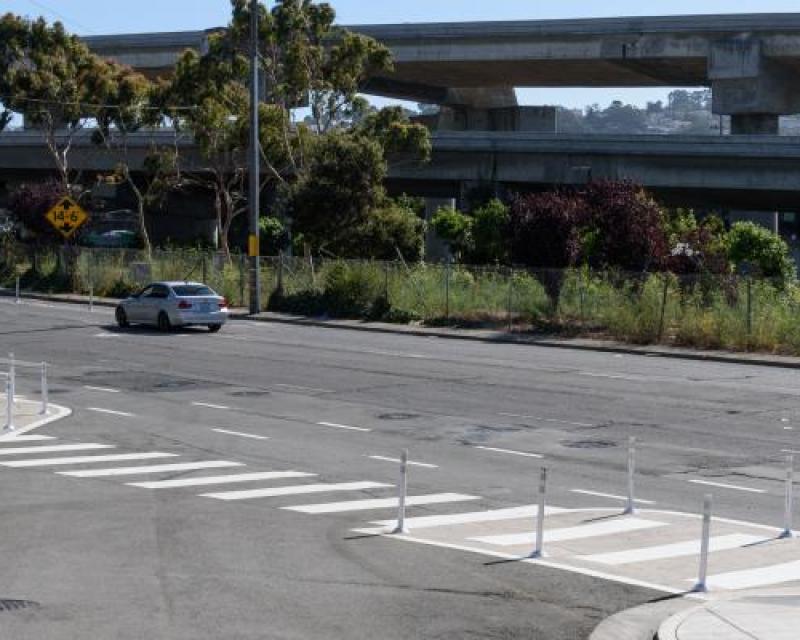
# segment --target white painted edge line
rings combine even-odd
[[[95,407],[87,407],[87,410],[90,411],[105,414],[118,416],[125,417],[135,417],[134,414],[126,412],[118,411],[107,409]]]
[[[623,501],[627,501],[628,497],[580,489],[571,489],[570,492],[578,494]],[[654,501],[637,498],[635,498],[635,502],[639,504],[652,505],[658,504]]]
[[[56,440],[54,436],[32,434],[30,435],[13,435],[13,437],[9,436],[0,438],[0,445],[5,444],[12,444],[18,442],[26,442],[39,441]]]
[[[489,447],[480,445],[474,445],[474,448],[487,451],[514,455],[534,458],[541,459],[545,457],[540,454],[531,453],[512,450],[500,448]]]
[[[766,490],[724,483],[694,479],[689,479],[689,483],[720,488],[741,491],[751,493],[763,494],[768,492]]]
[[[321,421],[316,423],[317,425],[340,429],[356,431],[361,432],[371,432],[372,430],[367,428],[357,427],[335,423]]]
[[[191,403],[193,406],[220,410],[230,410],[229,406],[200,402],[193,402]]]
[[[563,424],[574,426],[589,427],[595,426],[591,423],[588,423],[552,418],[530,415],[501,412],[500,411],[499,416],[515,418],[528,419],[544,422]]]
[[[84,389],[91,391],[116,394],[121,393],[121,391],[117,389],[102,387],[92,386],[88,385],[84,385]]]
[[[369,455],[365,457],[375,460],[380,461],[390,462],[400,464],[401,460],[397,458],[394,458],[376,455]],[[439,468],[438,465],[427,463],[418,462],[409,460],[407,463],[410,466],[415,466],[425,468],[429,468],[434,469]]]
[[[269,440],[269,437],[252,434],[241,432],[228,430],[220,428],[213,428],[212,431],[222,434],[237,436],[245,438],[260,440]]]
[[[399,535],[386,533],[383,529],[375,529],[364,528],[351,530],[355,533],[367,535],[376,535],[406,542],[411,542],[477,554],[502,559],[518,561],[596,578],[676,595],[686,593],[686,589],[678,589],[635,579],[628,578],[586,568],[576,567],[542,559],[523,558],[518,555],[454,544],[424,539],[407,534]],[[686,598],[692,598],[688,594]]]
[[[48,405],[48,414],[40,419],[28,425],[9,433],[0,431],[0,442],[13,439],[18,436],[29,432],[40,427],[70,416],[73,414],[72,409],[59,405],[51,404]]]

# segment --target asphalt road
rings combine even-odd
[[[379,518],[391,519],[395,511],[346,511],[313,515],[280,507],[392,496],[395,489],[376,486],[341,495],[285,495],[259,500],[223,500],[198,497],[200,493],[263,488],[251,483],[189,491],[141,489],[125,483],[215,475],[289,470],[313,474],[308,483],[397,483],[399,452],[408,447],[411,457],[409,494],[459,493],[478,499],[414,507],[413,517],[533,505],[541,466],[550,468],[548,503],[569,508],[620,508],[626,485],[626,444],[631,435],[639,439],[637,493],[665,510],[697,512],[713,485],[716,515],[779,527],[783,512],[782,451],[800,447],[799,371],[521,346],[500,345],[235,321],[215,336],[195,329],[164,335],[147,329],[116,330],[110,310],[0,300],[0,353],[51,365],[51,400],[75,409],[73,417],[40,430],[61,442],[110,444],[109,454],[155,451],[179,456],[140,464],[229,461],[246,467],[197,470],[146,477],[74,477],[46,468],[0,468],[0,637],[38,640],[79,638],[182,639],[537,638],[552,640],[585,638],[606,615],[665,595],[657,589],[548,566],[499,560],[444,545],[413,544],[354,531]],[[38,373],[21,368],[19,390],[35,398]],[[297,485],[289,478],[268,486]]]

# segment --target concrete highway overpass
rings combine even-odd
[[[495,22],[383,25],[356,25],[347,28],[383,41],[394,53],[395,71],[389,75],[372,78],[364,89],[366,93],[450,106],[456,111],[455,122],[444,123],[447,128],[483,129],[492,127],[492,110],[517,106],[513,87],[620,87],[707,86],[713,89],[714,112],[733,116],[734,133],[777,133],[778,116],[800,112],[800,13],[793,13]],[[99,54],[111,57],[151,74],[168,74],[181,50],[191,47],[202,50],[210,31],[86,37],[86,42]]]
[[[397,159],[390,172],[388,187],[395,192],[404,191],[433,198],[461,198],[473,187],[490,183],[505,191],[543,188],[567,184],[580,184],[592,179],[630,179],[642,184],[669,203],[735,209],[800,211],[800,138],[764,136],[575,136],[498,132],[436,132],[433,136],[433,162],[422,166]],[[9,184],[54,172],[53,164],[40,135],[32,130],[0,134],[0,181]],[[87,133],[75,141],[71,157],[71,168],[90,174],[111,171],[116,164],[115,158],[92,144]],[[130,155],[134,168],[142,162],[154,140],[166,145],[174,138],[170,131],[141,134],[131,144]],[[187,160],[201,166],[191,141],[185,138],[181,143]]]

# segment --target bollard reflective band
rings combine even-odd
[[[254,234],[249,235],[248,248],[248,253],[249,257],[258,257],[260,252],[259,251],[259,238]]]

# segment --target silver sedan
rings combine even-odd
[[[135,323],[153,325],[166,332],[175,327],[183,327],[193,325],[206,325],[211,332],[218,332],[228,319],[228,305],[226,300],[204,284],[191,282],[157,282],[149,285],[139,292],[120,302],[116,309],[116,320],[121,329]]]

